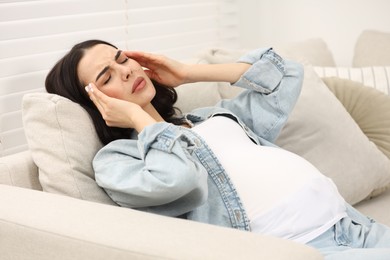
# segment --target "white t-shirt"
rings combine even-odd
[[[206,142],[218,159],[231,179],[243,203],[248,215],[252,232],[256,232],[293,240],[304,243],[308,242],[324,232],[346,215],[345,202],[338,192],[336,187],[332,181],[323,175],[311,164],[300,156],[279,148],[256,145],[252,142],[238,123],[224,116],[218,116],[209,119],[193,128]]]

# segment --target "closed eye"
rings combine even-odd
[[[103,83],[104,85],[108,83],[110,81],[111,77],[111,75],[109,75],[109,76],[105,82]]]

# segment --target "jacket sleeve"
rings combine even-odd
[[[259,136],[273,143],[284,125],[298,98],[302,86],[303,76],[303,68],[301,64],[291,61],[283,59],[271,49],[257,49],[240,58],[238,62],[253,64],[233,85],[247,89],[235,98],[231,100],[224,100],[218,105],[231,111],[236,115]]]
[[[95,157],[93,163],[96,181],[118,205],[171,216],[178,216],[190,211],[207,201],[207,172],[200,163],[192,158],[191,153],[195,146],[193,142],[193,133],[183,128],[164,122],[154,124],[145,128],[139,135],[139,140],[117,140],[110,143],[101,149]]]

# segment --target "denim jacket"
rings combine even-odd
[[[181,216],[196,221],[244,230],[250,230],[248,217],[234,186],[226,172],[203,139],[190,129],[164,122],[160,122],[147,127],[138,135],[138,139],[124,139],[113,141],[101,149],[95,157],[93,163],[96,181],[118,205],[163,215],[177,217]],[[186,115],[186,119],[196,125],[215,115],[226,115],[238,122],[252,141],[259,145],[274,146],[273,143],[284,125],[299,96],[303,78],[303,70],[301,65],[292,61],[282,59],[271,49],[258,49],[247,54],[237,61],[252,64],[234,85],[246,89],[232,100],[223,100],[213,107],[209,107],[197,109]]]

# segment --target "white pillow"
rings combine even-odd
[[[390,181],[390,161],[362,131],[343,106],[318,76],[311,66],[305,66],[305,77],[301,95],[286,125],[275,143],[285,149],[295,153],[305,158],[315,166],[325,175],[332,179],[347,202],[354,204],[370,196],[370,194],[385,187]]]
[[[79,105],[63,97],[56,95],[45,93],[26,94],[23,98],[23,121],[27,140],[33,159],[39,170],[39,180],[44,191],[65,195],[81,199],[114,205],[115,204],[101,188],[96,183],[94,179],[94,172],[92,166],[92,160],[96,153],[102,146],[95,131],[91,120],[87,112]]]
[[[335,77],[352,80],[361,83],[366,86],[372,87],[390,96],[390,66],[385,67],[381,66],[369,67],[354,68],[348,67],[325,67],[315,66],[314,68],[317,74],[321,77]]]

